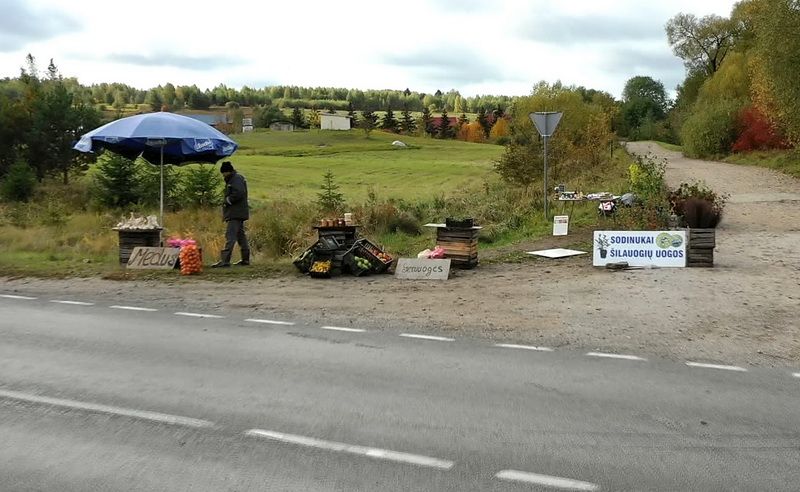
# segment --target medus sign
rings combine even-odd
[[[604,266],[609,263],[625,262],[632,266],[686,267],[686,231],[594,231],[593,266]]]
[[[127,268],[134,269],[170,269],[174,268],[179,256],[180,248],[144,247],[135,247],[132,252],[127,264]]]

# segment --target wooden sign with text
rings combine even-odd
[[[447,280],[449,275],[451,259],[429,259],[407,258],[399,258],[395,270],[395,277],[401,279],[426,280]]]
[[[127,264],[127,268],[134,269],[170,269],[174,268],[179,256],[180,248],[144,247],[135,247],[131,253],[130,257]]]

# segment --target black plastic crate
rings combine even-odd
[[[363,238],[356,241],[351,251],[353,251],[360,256],[364,257],[370,261],[372,265],[371,269],[372,273],[382,273],[386,271],[393,262],[393,258],[384,252],[376,245],[367,239]]]
[[[323,258],[315,256],[314,263],[313,261],[309,270],[309,275],[314,278],[330,278],[332,274],[333,269],[332,258],[327,258],[323,259]],[[327,270],[321,271],[314,271],[315,265],[323,262],[327,262],[328,266]]]
[[[345,269],[355,276],[362,276],[370,273],[373,268],[373,260],[367,257],[361,253],[360,249],[353,247],[344,255],[342,263]],[[361,264],[357,261],[357,257],[363,258],[367,262],[366,266]]]
[[[316,252],[333,252],[338,250],[342,248],[343,244],[334,237],[332,236],[321,236],[318,240],[311,248]]]
[[[315,258],[315,255],[312,248],[308,248],[297,258],[292,262],[298,269],[301,273],[308,273]]]
[[[470,228],[474,226],[474,218],[456,219],[452,217],[447,217],[445,220],[445,226],[449,228]]]

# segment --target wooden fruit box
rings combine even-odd
[[[714,263],[714,249],[716,245],[715,236],[715,229],[711,228],[706,228],[698,229],[689,227],[687,237],[687,267],[713,267]]]
[[[445,258],[451,259],[451,266],[459,268],[474,268],[478,263],[478,238],[481,228],[480,226],[464,227],[449,227],[445,224],[426,224],[427,227],[436,227],[437,231],[436,244],[445,250]]]

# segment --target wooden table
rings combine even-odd
[[[482,227],[478,226],[466,227],[447,227],[446,224],[425,224],[425,227],[433,227],[437,229],[437,233],[436,244],[445,250],[445,257],[451,259],[452,267],[468,269],[474,268],[478,263],[478,235]]]

